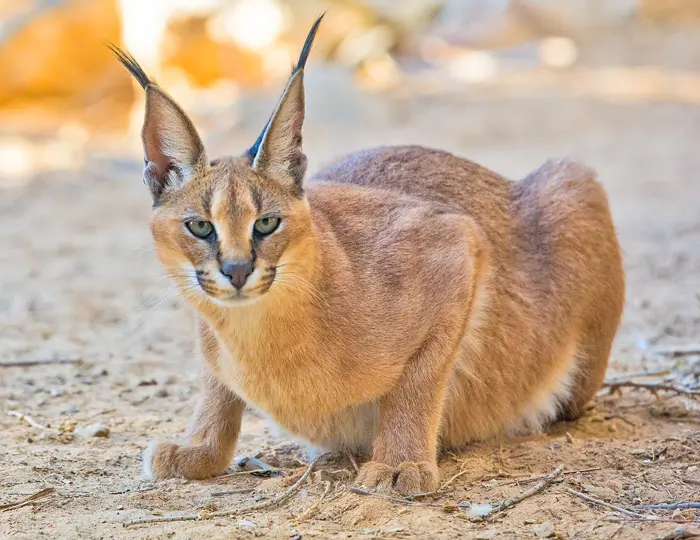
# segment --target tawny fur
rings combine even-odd
[[[205,478],[225,471],[233,454],[245,403],[264,413],[285,430],[322,448],[372,454],[357,479],[368,488],[413,493],[434,490],[438,481],[437,459],[440,449],[460,447],[491,435],[537,429],[553,419],[576,419],[600,385],[624,305],[624,280],[619,246],[604,191],[589,168],[570,161],[549,162],[520,182],[510,181],[474,163],[445,152],[414,146],[377,148],[350,155],[302,184],[306,160],[300,148],[303,113],[303,69],[296,69],[258,148],[236,157],[207,162],[198,137],[186,117],[173,126],[169,116],[184,114],[175,106],[157,115],[164,93],[147,80],[146,92],[156,92],[145,126],[147,180],[155,201],[151,227],[160,261],[197,312],[205,373],[201,401],[190,428],[191,443],[155,445],[147,457],[147,468],[154,477]],[[255,268],[238,294],[220,272],[220,260],[252,260]],[[189,215],[215,224],[215,245],[193,237],[182,224]],[[252,222],[271,211],[283,218],[279,230],[261,240],[252,238]],[[165,155],[148,156],[160,136]],[[177,155],[189,154],[191,163],[179,163]]]

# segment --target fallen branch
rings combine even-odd
[[[503,511],[512,507],[524,500],[543,491],[561,476],[563,472],[563,465],[559,465],[553,472],[547,475],[537,484],[533,488],[514,498],[505,501],[500,504],[495,506],[491,514]]]
[[[669,503],[642,505],[637,505],[630,507],[636,510],[672,510],[695,509],[700,509],[700,502],[678,502],[674,503]]]
[[[311,473],[321,456],[319,455],[310,463],[308,467],[299,479],[288,489],[276,497],[269,500],[244,507],[212,512],[179,516],[155,517],[132,520],[123,522],[123,527],[129,527],[134,525],[155,523],[162,522],[186,521],[212,519],[219,517],[227,517],[264,509],[276,506],[290,497],[298,491]]]
[[[28,496],[21,500],[14,503],[5,504],[0,506],[0,511],[8,511],[16,509],[22,507],[31,503],[37,500],[45,497],[52,494],[56,491],[54,487],[46,487],[33,494]]]
[[[616,381],[605,381],[602,386],[610,389],[610,393],[620,388],[635,388],[648,390],[654,393],[658,391],[665,391],[672,392],[678,395],[700,396],[700,390],[694,390],[681,386],[660,382],[646,383],[638,382],[634,382],[630,380],[620,380]]]
[[[584,500],[600,506],[608,508],[621,513],[627,516],[647,520],[654,519],[652,517],[637,513],[620,506],[614,505],[579,492],[572,489],[567,489],[567,492]]]
[[[57,434],[61,432],[60,431],[41,424],[37,422],[31,417],[29,416],[14,410],[11,410],[6,413],[8,416],[12,416],[16,417],[20,419],[20,421],[24,421],[30,426]]]
[[[499,485],[503,486],[520,485],[518,484],[541,480],[547,477],[549,475],[538,475],[540,476],[528,477],[524,477]],[[591,468],[574,470],[570,471],[566,471],[562,472],[562,475],[580,474],[602,470],[602,467],[593,467]]]
[[[350,487],[349,490],[352,493],[363,496],[367,496],[385,500],[392,503],[407,506],[417,506],[439,508],[445,508],[445,504],[437,503],[420,502],[411,500],[407,498],[403,499],[377,493],[370,492],[358,487]],[[453,505],[457,508],[470,508],[469,504],[464,505]]]
[[[80,363],[81,359],[57,358],[51,358],[49,359],[45,359],[25,361],[18,361],[0,362],[0,368],[17,367],[30,367],[48,365],[63,365]]]
[[[673,357],[677,357],[693,355],[700,354],[700,344],[691,344],[689,345],[678,345],[662,347],[656,347],[651,351],[657,354]]]
[[[238,489],[234,489],[228,490],[218,491],[211,493],[212,497],[224,496],[234,494],[240,494],[253,492],[255,488],[240,488]]]

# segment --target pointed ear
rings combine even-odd
[[[157,85],[151,81],[133,57],[114,46],[109,45],[118,59],[144,88],[146,95],[145,117],[142,132],[142,138],[144,150],[144,168],[143,181],[149,188],[156,203],[166,186],[179,187],[208,165],[202,142],[192,122],[174,100]]]
[[[305,114],[304,78],[304,69],[318,28],[323,18],[322,14],[314,23],[305,41],[301,54],[275,110],[255,143],[248,152],[251,159],[253,169],[266,173],[282,182],[301,189],[303,178],[306,171],[307,159],[302,149],[302,131]]]
[[[283,182],[290,182],[300,187],[306,170],[307,159],[302,150],[302,129],[305,112],[303,77],[303,71],[297,71],[290,79],[279,103],[264,132],[256,155],[253,161],[253,169],[267,173]]]

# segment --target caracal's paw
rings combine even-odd
[[[228,461],[210,447],[206,445],[181,445],[174,443],[160,443],[156,441],[152,441],[144,452],[143,459],[143,476],[148,479],[157,480],[180,477],[190,479],[205,479],[223,473],[228,466]]]
[[[403,495],[411,495],[433,491],[437,489],[439,476],[436,463],[426,462],[403,462],[397,467],[392,467],[381,462],[369,461],[362,466],[356,482],[368,489],[386,493],[395,491]]]

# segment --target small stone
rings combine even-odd
[[[468,513],[470,517],[484,517],[489,515],[493,510],[493,506],[490,504],[472,504],[469,509]]]
[[[78,412],[79,411],[78,407],[74,404],[69,404],[61,410],[61,414],[73,414]]]
[[[554,535],[554,528],[552,524],[547,522],[541,524],[533,526],[533,531],[538,538],[548,538]]]
[[[146,386],[154,386],[158,384],[156,380],[157,379],[152,378],[150,379],[142,380],[138,382],[137,386],[141,387]]]
[[[255,528],[256,524],[252,521],[244,519],[238,519],[236,523],[239,527],[248,528]]]
[[[693,465],[687,468],[687,472],[694,472],[698,470],[698,466],[697,465]]]
[[[475,537],[475,540],[492,540],[497,538],[498,536],[498,531],[494,529],[489,529],[487,530],[478,532]]]
[[[565,436],[567,443],[572,444],[574,443],[574,439],[571,433],[567,432],[566,431]]]
[[[50,391],[50,396],[53,398],[55,398],[63,396],[65,393],[65,392],[59,389],[53,388]]]
[[[158,397],[164,398],[169,396],[169,393],[166,387],[161,387],[156,391],[155,396]]]
[[[116,507],[116,510],[124,510],[124,506],[122,505],[120,505]]]
[[[76,428],[73,432],[77,435],[84,438],[95,437],[100,437],[104,438],[109,437],[110,431],[109,427],[102,424],[92,424],[87,426]]]
[[[74,421],[76,420],[66,419],[58,426],[58,430],[62,433],[72,433],[74,432],[78,422]]]

